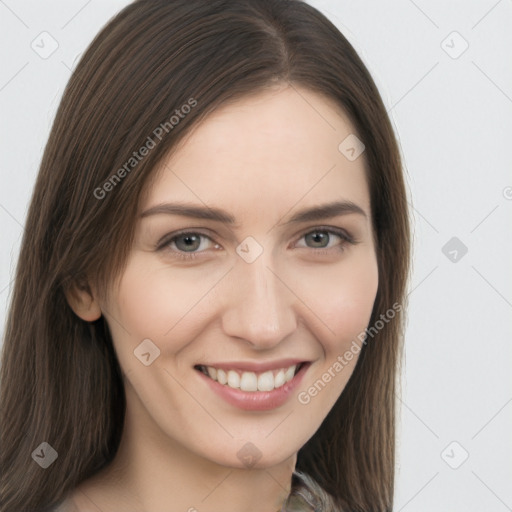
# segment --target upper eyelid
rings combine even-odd
[[[346,230],[342,228],[318,225],[320,226],[314,226],[298,231],[294,236],[295,243],[308,234],[318,231],[325,231],[336,235],[348,241],[356,242],[355,238]],[[157,245],[157,247],[163,247],[167,246],[177,238],[184,235],[191,234],[199,235],[209,239],[213,243],[219,245],[212,236],[202,231],[201,228],[192,228],[190,229],[185,229],[172,234],[168,237],[165,235]],[[195,253],[201,252],[205,252],[203,251],[198,251]],[[184,252],[183,250],[178,252]]]
[[[211,235],[204,232],[197,228],[195,229],[187,229],[178,231],[178,232],[163,236],[156,245],[156,247],[164,247],[175,241],[178,237],[190,234],[197,235],[207,238],[213,243],[217,243]]]
[[[307,229],[298,231],[295,236],[300,235],[301,237],[313,232],[321,231],[325,231],[339,235],[339,236],[344,235],[348,238],[353,238],[349,231],[347,229],[338,227],[322,225],[318,225]]]

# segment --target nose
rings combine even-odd
[[[249,264],[242,260],[238,260],[230,276],[230,281],[226,285],[224,308],[222,319],[222,329],[227,336],[239,338],[250,344],[253,349],[262,350],[272,348],[297,329],[297,317],[294,307],[295,296],[286,286],[286,281],[271,267],[269,259],[264,257],[265,252],[255,261]]]

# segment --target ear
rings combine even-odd
[[[88,322],[92,322],[101,317],[102,313],[100,306],[86,279],[82,278],[75,281],[64,290],[65,295],[68,303],[76,315]]]

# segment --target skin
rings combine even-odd
[[[72,495],[78,510],[124,511],[179,511],[272,512],[279,509],[288,494],[298,451],[320,426],[344,388],[357,361],[357,355],[306,405],[296,397],[317,382],[368,325],[378,286],[378,274],[372,227],[364,155],[351,162],[338,150],[339,143],[355,131],[347,116],[329,99],[302,88],[281,85],[220,108],[195,128],[158,170],[157,180],[144,196],[140,211],[168,202],[185,202],[224,209],[236,219],[236,225],[163,213],[140,218],[128,264],[108,303],[102,302],[93,291],[82,289],[67,297],[78,316],[90,322],[103,314],[108,323],[124,376],[127,404],[126,420],[119,452],[111,465],[78,487]],[[203,362],[272,361],[291,357],[312,362],[302,381],[284,405],[268,411],[244,411],[217,397],[193,367]],[[298,210],[340,200],[352,201],[364,211],[294,224],[285,223]],[[182,238],[159,251],[154,248],[163,237],[185,229],[204,234],[194,260],[183,260],[176,256],[184,246]],[[254,238],[264,250],[253,263],[246,263],[235,250],[248,235]],[[143,339],[151,339],[161,354],[147,367],[133,353]],[[248,442],[252,442],[262,457],[249,469],[236,454]],[[333,233],[325,236],[325,227],[344,230],[358,242],[352,245]],[[305,234],[321,231],[328,247],[320,247]]]

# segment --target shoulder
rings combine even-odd
[[[312,477],[305,473],[298,471],[294,471],[292,481],[292,490],[290,494],[289,503],[293,505],[290,510],[307,510],[313,512],[337,512],[342,509],[336,506],[334,498],[321,487]],[[293,508],[295,507],[304,507],[302,508]]]

